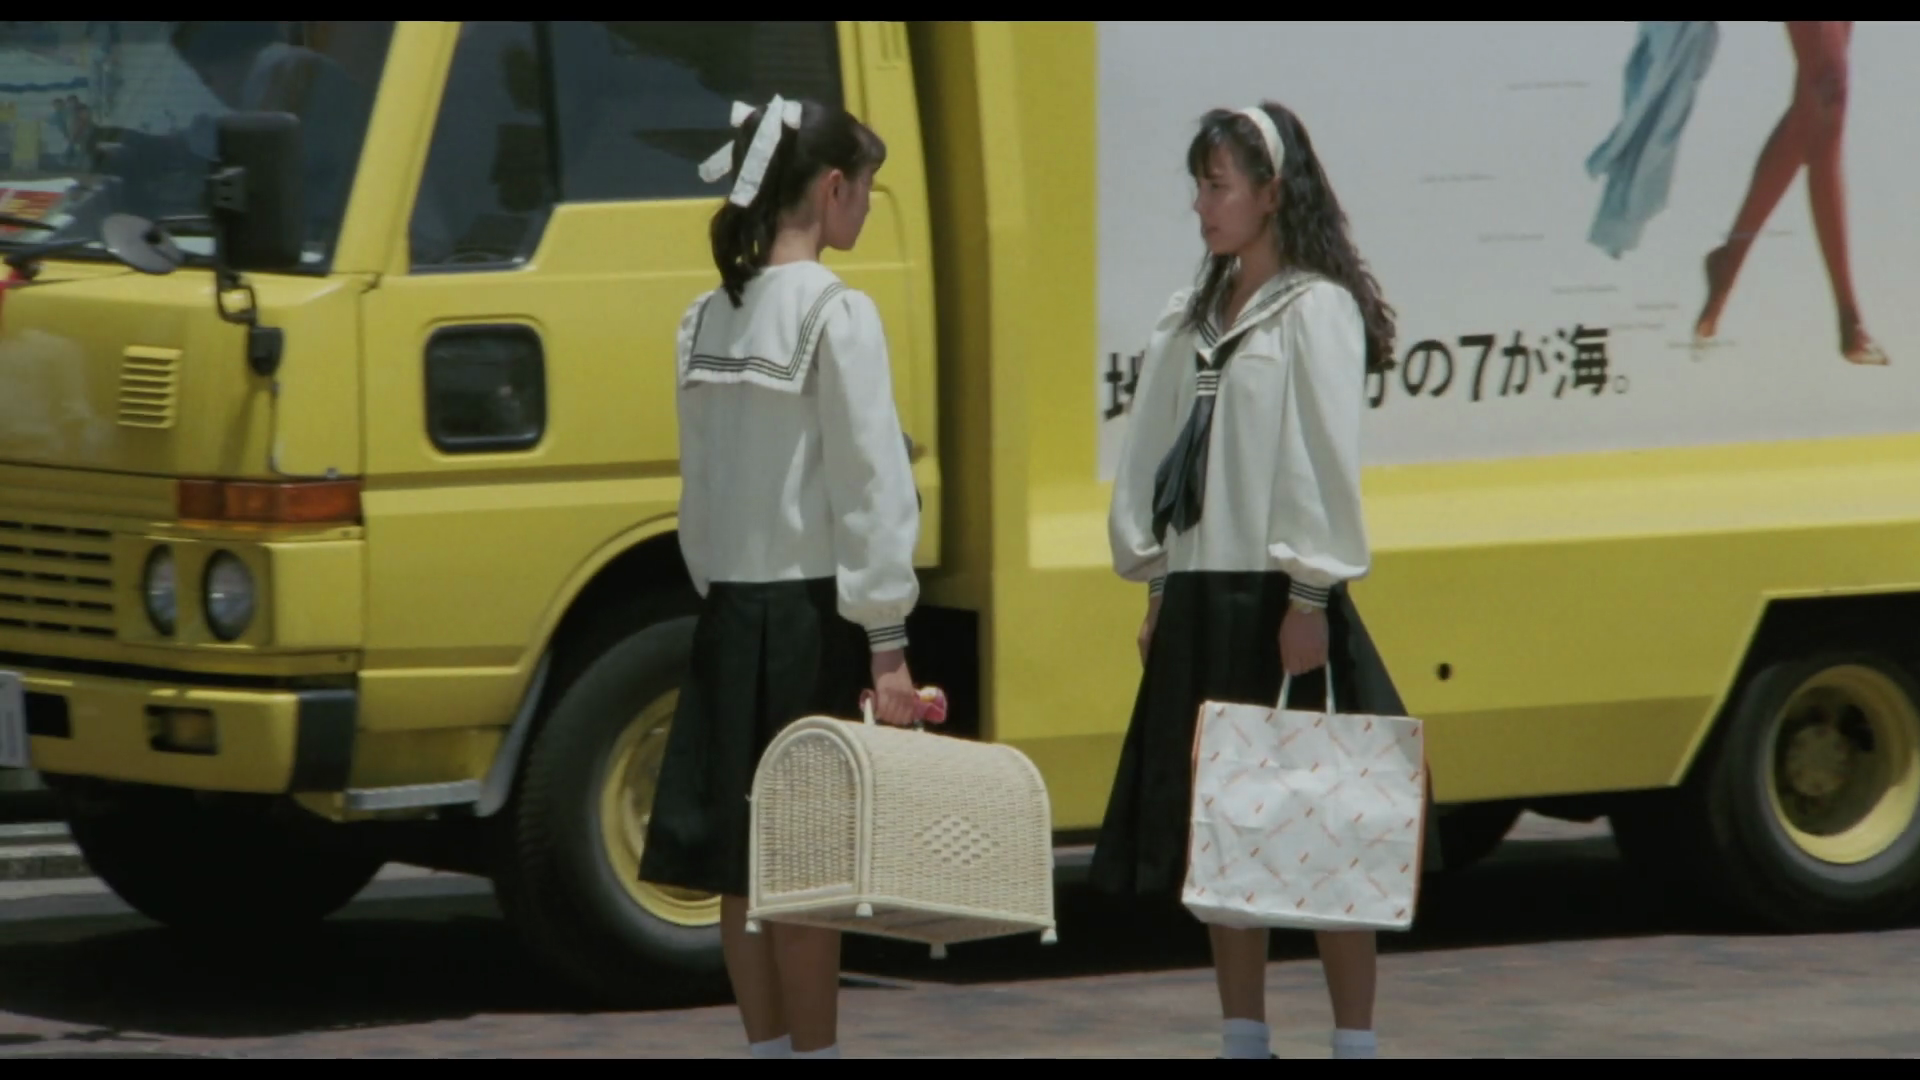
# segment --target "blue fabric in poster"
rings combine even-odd
[[[1680,138],[1718,44],[1718,23],[1710,21],[1640,22],[1638,37],[1625,69],[1622,118],[1610,136],[1590,154],[1585,166],[1589,176],[1608,180],[1588,240],[1616,259],[1636,247],[1647,222],[1665,208],[1672,181]]]

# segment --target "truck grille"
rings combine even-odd
[[[0,518],[0,628],[111,639],[115,635],[113,566],[110,532]]]

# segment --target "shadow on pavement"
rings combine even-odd
[[[1610,837],[1571,840],[1511,841],[1481,865],[1425,881],[1416,925],[1410,933],[1380,935],[1382,954],[1687,932],[1678,918],[1662,909],[1657,897],[1627,872]],[[900,979],[959,984],[1200,968],[1211,964],[1205,929],[1176,904],[1125,910],[1108,898],[1082,887],[1063,891],[1058,901],[1059,943],[1043,947],[1032,936],[954,946],[945,960],[934,961],[924,947],[894,942],[850,941],[845,952],[849,969]],[[1275,962],[1315,958],[1314,936],[1305,932],[1275,932],[1271,954]]]
[[[0,1011],[80,1026],[82,1038],[139,1056],[140,1031],[162,1036],[214,1038],[262,1037],[462,1019],[481,1014],[587,1012],[532,963],[485,894],[365,900],[303,937],[251,949],[208,947],[125,915],[102,919],[98,931],[75,933],[70,919],[52,941],[0,937]],[[1381,937],[1384,953],[1687,933],[1632,877],[1606,838],[1510,842],[1485,864],[1430,882],[1412,933]],[[1028,937],[955,947],[947,959],[933,962],[923,947],[849,937],[844,960],[856,986],[907,980],[970,984],[1203,968],[1209,963],[1204,930],[1181,910],[1126,909],[1075,885],[1060,895],[1060,943],[1047,947]],[[637,1006],[645,1013],[726,1003],[662,986],[658,999]],[[51,1050],[75,1037],[0,1036],[0,1056]],[[1309,960],[1314,954],[1310,934],[1275,934],[1275,960]]]
[[[524,952],[488,894],[364,900],[305,935],[240,947],[204,943],[127,914],[103,919],[102,933],[79,937],[64,924],[54,941],[0,943],[0,1011],[87,1027],[86,1038],[101,1042],[142,1041],[134,1032],[185,1038],[244,1038],[456,1020],[488,1013],[562,1014],[592,1010],[573,998]],[[663,986],[657,1001],[641,1003],[646,1012],[726,1003],[699,999]],[[0,1035],[0,1057],[30,1051],[29,1044],[64,1040]]]

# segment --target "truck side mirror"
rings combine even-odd
[[[223,268],[235,273],[285,271],[299,267],[303,256],[307,229],[303,189],[304,163],[299,119],[289,113],[241,112],[223,116],[217,123],[217,162],[209,179],[208,202],[218,239],[217,259]]]

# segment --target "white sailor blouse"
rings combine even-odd
[[[816,261],[768,267],[747,284],[738,310],[721,288],[701,296],[685,312],[677,336],[679,441],[682,476],[679,540],[694,586],[704,598],[712,582],[772,582],[835,578],[840,615],[864,628],[875,653],[906,646],[906,623],[920,592],[913,561],[920,525],[919,502],[894,401],[885,334],[874,302]]]
[[[1366,576],[1370,557],[1360,491],[1360,434],[1365,392],[1365,330],[1359,307],[1345,287],[1315,274],[1283,274],[1263,286],[1224,333],[1215,314],[1198,331],[1181,328],[1191,290],[1177,291],[1155,325],[1143,361],[1117,472],[1108,525],[1115,572],[1158,593],[1168,573],[1203,571],[1286,572],[1291,596],[1324,607],[1334,586]]]

